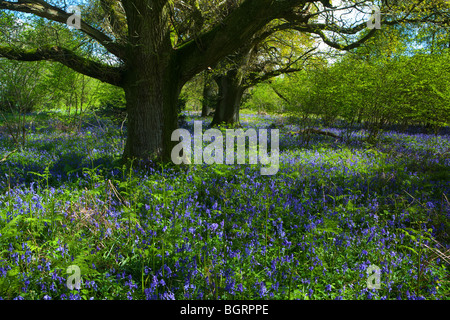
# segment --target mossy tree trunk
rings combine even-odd
[[[211,124],[213,126],[221,124],[233,125],[239,123],[239,112],[242,98],[246,88],[242,83],[242,77],[239,77],[236,70],[232,70],[223,75],[215,78],[219,88],[218,100],[213,120]]]

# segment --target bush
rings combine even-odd
[[[279,91],[288,103],[288,111],[301,116],[315,115],[321,118],[326,126],[331,126],[336,119],[343,119],[351,125],[358,123],[364,123],[364,127],[369,131],[369,140],[376,139],[380,131],[388,125],[399,124],[405,129],[410,125],[426,125],[436,134],[441,127],[448,125],[450,110],[450,89],[447,84],[450,80],[448,69],[450,55],[429,55],[417,54],[413,56],[401,56],[394,59],[379,61],[363,60],[348,56],[331,66],[298,73],[287,77],[275,83],[274,88]]]
[[[264,112],[277,112],[284,111],[285,106],[285,102],[273,91],[268,83],[260,83],[249,91],[248,95],[245,100],[242,107],[244,109],[248,109],[258,111],[258,113]]]

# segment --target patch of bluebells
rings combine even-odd
[[[0,293],[4,299],[59,299],[63,300],[98,299],[197,299],[228,298],[271,299],[301,298],[362,299],[441,299],[439,266],[446,266],[444,261],[435,262],[435,268],[428,266],[429,253],[421,256],[423,289],[416,293],[417,259],[407,247],[417,250],[419,245],[401,231],[417,226],[411,215],[415,213],[409,205],[397,207],[406,194],[414,195],[414,201],[425,205],[420,208],[424,225],[420,227],[422,232],[432,229],[431,236],[442,236],[446,229],[431,220],[437,214],[450,216],[450,209],[440,195],[449,193],[449,185],[441,181],[429,181],[410,165],[411,160],[449,166],[448,159],[433,160],[432,155],[441,153],[450,147],[450,136],[408,135],[388,132],[383,135],[390,143],[377,145],[378,151],[363,149],[357,138],[339,149],[328,137],[314,136],[307,148],[299,149],[301,143],[281,130],[280,172],[271,178],[261,176],[257,167],[236,165],[224,168],[219,175],[209,165],[193,166],[184,172],[170,168],[162,170],[152,168],[147,172],[134,171],[134,192],[139,198],[135,220],[131,223],[129,209],[131,205],[118,196],[105,181],[117,181],[124,173],[118,168],[111,168],[112,159],[120,155],[119,138],[113,147],[100,128],[85,126],[77,137],[61,139],[54,130],[44,134],[34,133],[29,146],[0,166],[0,175],[7,177],[11,190],[0,194],[0,203],[8,204],[0,209],[0,226],[15,222],[16,234],[2,236],[2,246],[8,248],[0,260],[0,279],[16,278],[16,292]],[[83,276],[83,287],[88,293],[67,290],[65,268],[80,261],[82,255],[110,259],[83,266],[90,272]],[[381,267],[382,291],[366,289],[367,269],[373,263]],[[29,237],[24,217],[47,219],[40,227],[40,239]],[[244,127],[268,128],[273,118],[246,116],[241,121]],[[26,174],[30,171],[44,173],[44,163],[49,165],[51,176],[49,189]],[[48,217],[57,212],[57,232]],[[67,242],[69,238],[84,246],[84,251]],[[104,171],[83,170],[101,165]],[[192,131],[192,121],[182,125]],[[342,134],[341,128],[333,128],[333,133]],[[126,189],[115,190],[125,197]],[[94,171],[102,178],[95,181]],[[1,179],[0,188],[8,185]]]

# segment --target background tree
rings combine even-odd
[[[291,73],[301,70],[306,61],[311,57],[316,49],[308,36],[289,30],[277,31],[277,26],[273,29],[268,28],[261,33],[248,47],[244,47],[233,56],[228,56],[226,62],[226,66],[221,68],[226,72],[219,71],[214,77],[219,89],[217,105],[213,120],[211,125],[216,125],[221,123],[234,124],[239,122],[239,111],[244,93],[250,88],[260,83],[283,74]]]
[[[201,117],[205,117],[209,116],[212,110],[216,108],[217,104],[218,96],[218,89],[211,71],[213,70],[209,69],[203,72],[203,79],[202,102],[202,108]]]

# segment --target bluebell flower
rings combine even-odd
[[[175,300],[175,297],[173,293],[171,292],[164,292],[164,293],[161,297],[162,300]]]

